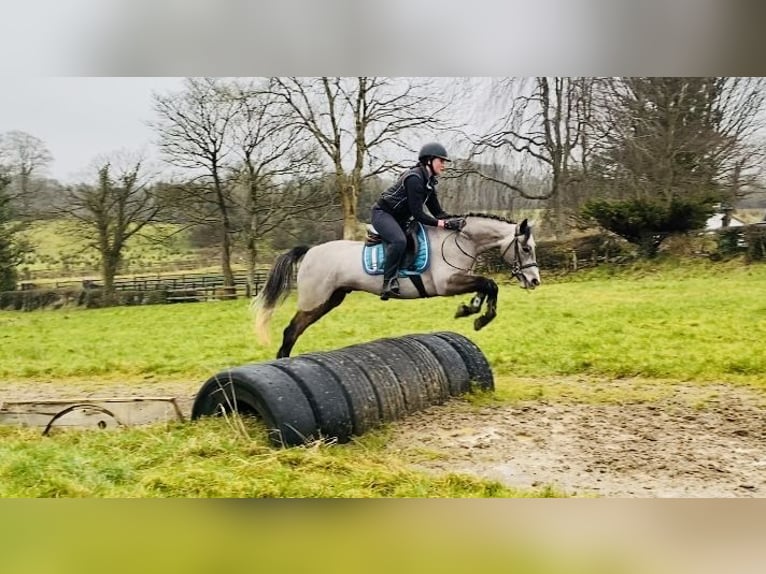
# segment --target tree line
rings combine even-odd
[[[232,253],[236,245],[245,251],[248,270],[254,271],[262,246],[286,247],[293,242],[360,237],[373,200],[413,159],[420,144],[434,139],[446,143],[454,160],[439,187],[443,206],[453,213],[488,210],[511,215],[519,209],[541,208],[550,237],[565,237],[573,227],[599,226],[635,244],[646,256],[653,256],[667,236],[702,227],[717,205],[730,205],[763,187],[765,81],[761,78],[564,77],[461,79],[354,77],[281,77],[273,78],[187,78],[179,90],[153,94],[152,126],[164,171],[148,159],[123,150],[94,159],[91,181],[65,186],[43,175],[52,158],[43,141],[23,132],[0,132],[0,289],[14,288],[16,269],[27,246],[18,241],[18,230],[28,221],[44,217],[67,217],[99,254],[107,300],[126,244],[153,223],[168,222],[193,229],[218,249],[224,280],[233,282]]]

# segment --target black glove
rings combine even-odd
[[[449,230],[454,230],[459,231],[465,226],[466,222],[465,218],[459,217],[454,218],[446,219],[444,223],[444,229]]]

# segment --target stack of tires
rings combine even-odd
[[[293,446],[320,439],[331,439],[342,443],[379,425],[400,419],[409,414],[476,389],[494,390],[493,374],[484,353],[469,339],[452,331],[381,339],[326,352],[319,352],[231,368],[212,377],[203,384],[193,404],[192,419],[235,412],[260,417],[269,430],[270,441],[276,446]]]

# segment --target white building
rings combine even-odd
[[[714,230],[724,228],[723,221],[727,214],[723,213],[716,213],[707,220],[705,228],[707,230]],[[737,227],[745,225],[747,224],[745,222],[733,215],[729,214],[729,218],[728,227]]]

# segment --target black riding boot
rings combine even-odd
[[[392,297],[400,297],[400,288],[398,279],[399,265],[399,253],[396,253],[396,248],[392,249],[390,245],[386,245],[385,262],[383,281],[383,289],[380,296],[381,300],[387,300]]]

